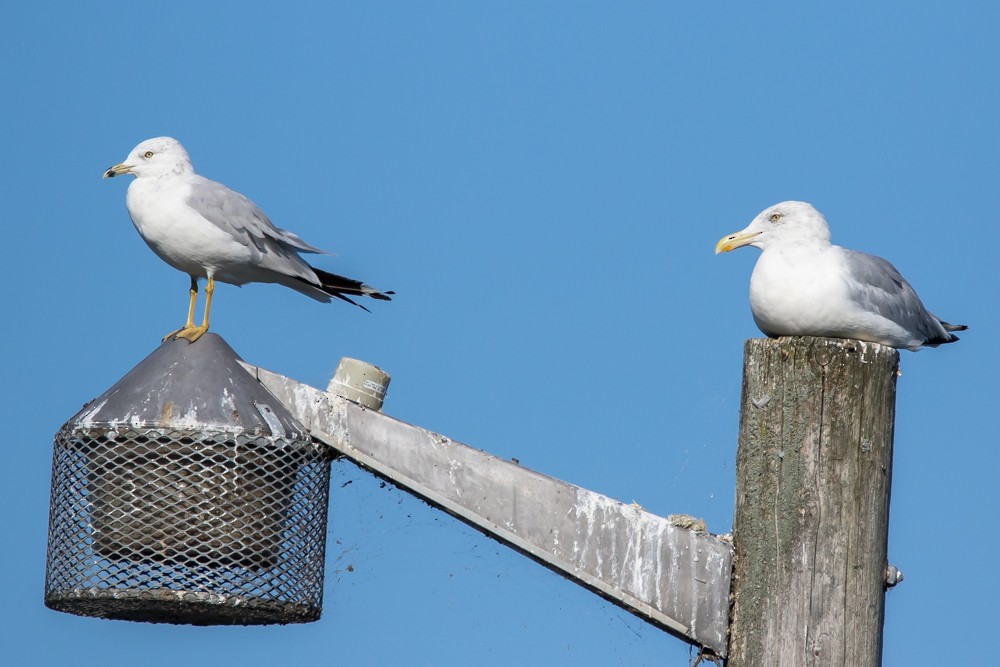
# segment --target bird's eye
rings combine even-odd
[[[150,158],[155,154],[151,151],[146,151],[144,155],[145,158]]]
[[[770,216],[770,221],[775,222],[776,222],[782,217],[780,213],[775,213]]]

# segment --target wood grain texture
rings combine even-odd
[[[888,346],[841,339],[797,337],[776,339],[754,339],[746,342],[736,474],[737,485],[734,524],[734,577],[728,667],[800,667],[825,665],[874,666],[881,662],[895,391],[899,353]]]

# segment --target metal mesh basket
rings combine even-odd
[[[134,429],[95,424],[85,430],[70,421],[55,435],[45,602],[49,608],[81,615],[151,622],[187,623],[196,625],[293,623],[317,620],[321,612],[330,451],[308,440],[225,432],[198,432],[151,428]]]

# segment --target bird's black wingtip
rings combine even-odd
[[[960,340],[959,337],[949,333],[946,337],[939,336],[934,338],[930,338],[922,343],[922,347],[931,347],[935,348],[939,346],[956,342]]]
[[[370,313],[371,311],[363,305],[355,301],[349,297],[344,294],[337,292],[327,292],[331,296],[353,305],[358,307]]]
[[[958,325],[949,323],[942,320],[938,320],[944,332],[940,335],[936,335],[924,341],[921,346],[928,347],[937,347],[941,345],[957,342],[961,339],[950,332],[959,331],[964,331],[968,329],[968,325]]]

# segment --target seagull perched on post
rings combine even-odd
[[[251,282],[279,283],[319,301],[328,302],[334,297],[368,310],[349,296],[363,296],[389,301],[393,291],[381,292],[364,283],[312,267],[301,258],[299,253],[329,254],[306,243],[294,233],[275,227],[264,213],[246,197],[221,184],[196,174],[186,151],[178,141],[168,136],[145,140],[136,146],[124,161],[106,169],[104,179],[129,173],[137,178],[129,185],[126,198],[128,212],[139,234],[151,249],[167,264],[190,275],[189,306],[185,326],[167,335],[163,340],[181,338],[194,342],[208,330],[210,309],[215,280],[239,286]],[[204,317],[201,325],[195,326],[193,320],[199,278],[206,278]]]
[[[823,216],[807,202],[786,201],[765,209],[744,230],[722,238],[715,247],[716,254],[749,245],[759,248],[761,252],[750,281],[750,304],[756,324],[767,336],[820,336],[863,340],[911,350],[926,346],[934,347],[959,340],[950,332],[966,330],[966,326],[945,322],[926,310],[915,292],[892,264],[883,258],[831,244],[828,226]]]

